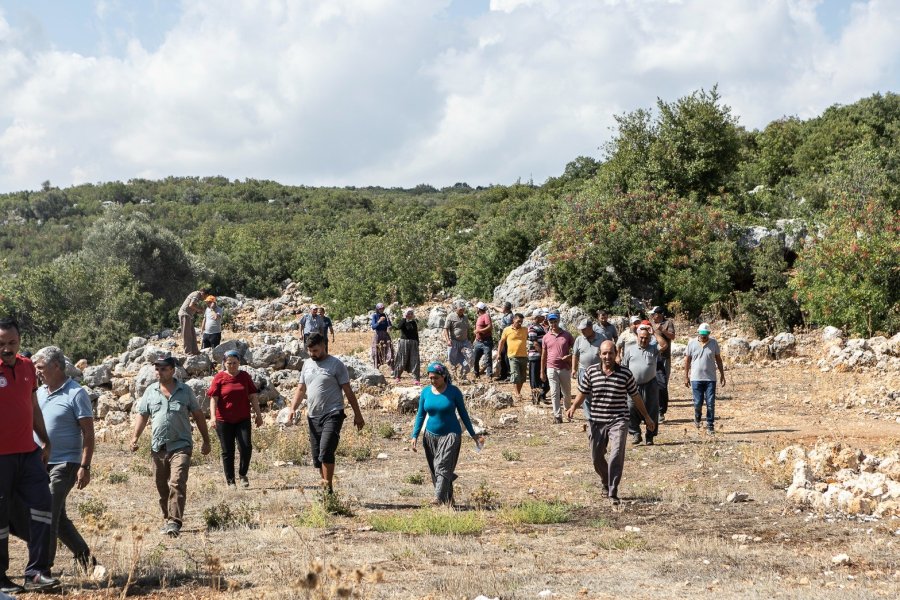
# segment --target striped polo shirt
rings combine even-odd
[[[601,364],[596,364],[588,367],[578,382],[579,391],[589,396],[589,412],[591,421],[607,423],[629,418],[628,398],[637,394],[637,387],[632,373],[626,368],[616,364],[613,371],[608,377],[604,372]]]

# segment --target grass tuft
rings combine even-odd
[[[484,518],[478,512],[457,512],[444,509],[425,508],[408,515],[396,515],[374,516],[369,521],[375,531],[425,535],[472,535],[481,533],[484,528]]]
[[[424,482],[424,476],[420,473],[414,473],[408,475],[403,479],[404,483],[415,485],[422,485]]]
[[[568,522],[571,518],[572,506],[561,502],[548,502],[540,500],[527,500],[516,506],[505,510],[503,516],[506,521],[513,524],[552,524]]]
[[[521,452],[513,451],[508,449],[504,449],[501,454],[504,459],[511,462],[517,461],[521,461]]]
[[[256,516],[257,510],[252,506],[244,501],[240,502],[236,508],[232,509],[227,502],[223,501],[218,504],[206,508],[203,512],[203,519],[208,530],[214,530],[229,529],[239,527],[254,527],[256,524]]]

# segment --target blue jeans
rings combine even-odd
[[[482,357],[486,356],[487,362],[485,371],[488,377],[491,378],[493,374],[492,355],[492,340],[486,341],[475,341],[473,349],[473,359],[472,359],[475,377],[479,377],[481,372],[481,365]]]
[[[694,417],[695,423],[699,423],[702,417],[702,412],[703,404],[706,403],[707,415],[707,429],[714,430],[715,399],[716,385],[716,381],[691,381],[691,386],[693,395],[694,413]]]

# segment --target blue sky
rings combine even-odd
[[[490,184],[532,179],[538,182],[561,172],[567,162],[582,154],[597,157],[612,133],[613,116],[715,85],[745,127],[757,128],[782,115],[814,116],[830,105],[898,89],[900,75],[900,2],[892,0],[415,0],[224,0],[217,2],[145,0],[0,0],[0,165],[0,192],[36,188],[47,178],[56,185],[172,175],[218,175],[274,179],[284,183],[322,185]]]

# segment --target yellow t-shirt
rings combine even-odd
[[[522,326],[517,330],[512,326],[508,326],[503,331],[501,340],[506,340],[507,352],[507,356],[522,357],[527,357],[527,347],[528,331],[526,327]]]

